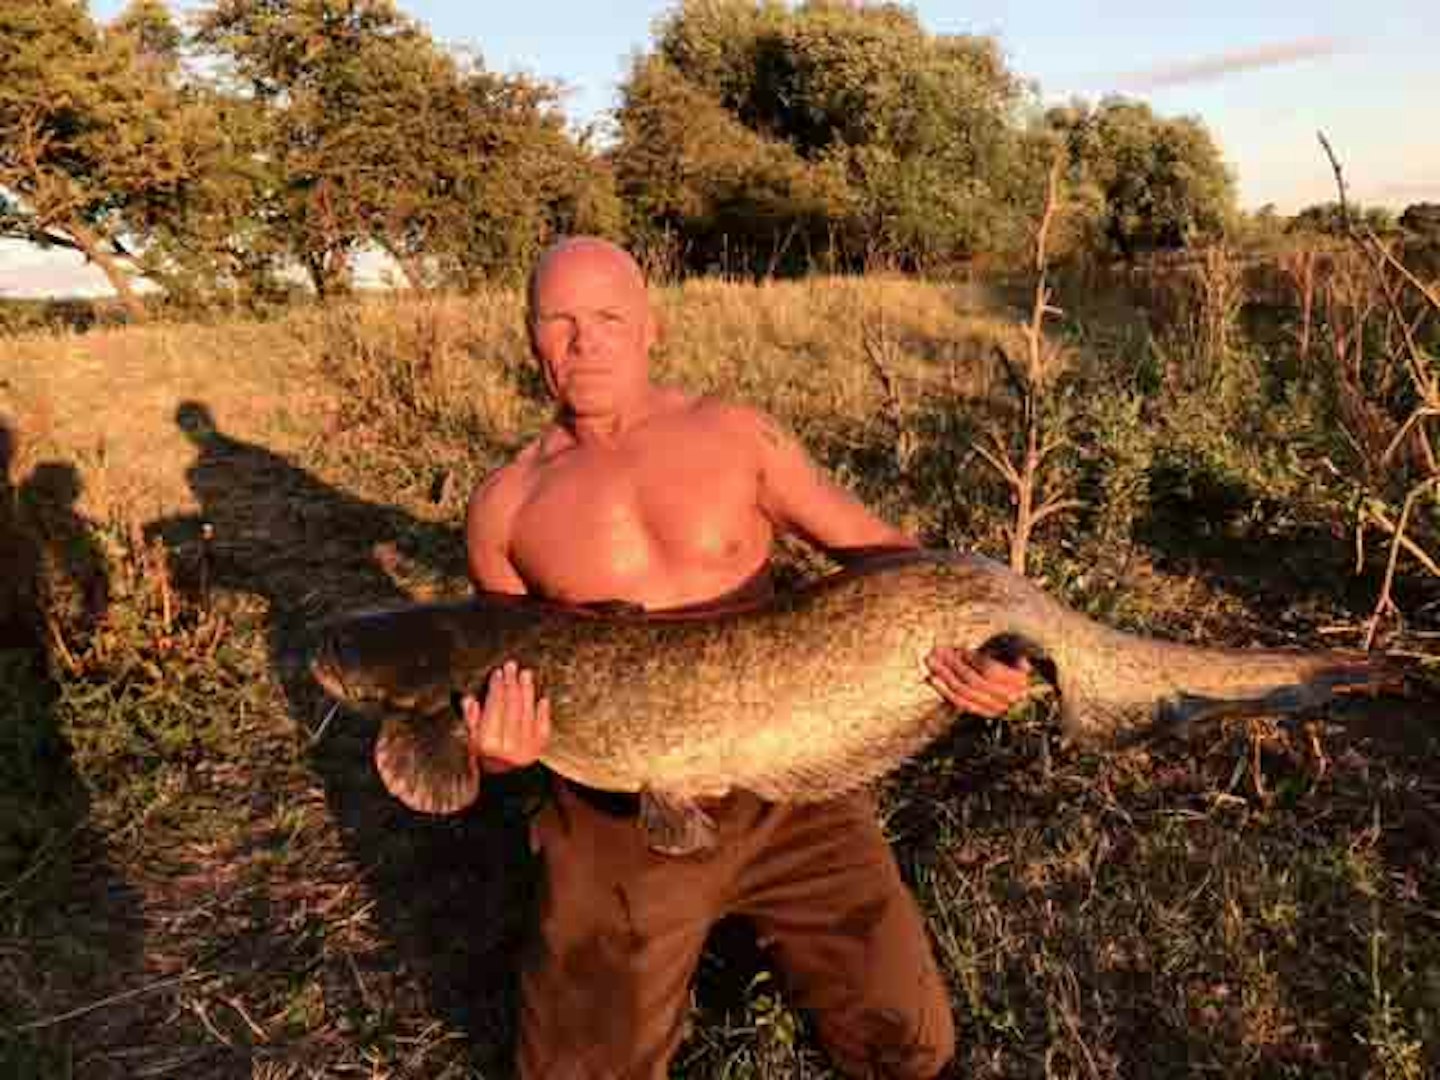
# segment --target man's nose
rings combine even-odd
[[[573,325],[570,342],[571,352],[584,352],[588,350],[588,346],[594,339],[594,327],[587,320],[577,319]]]

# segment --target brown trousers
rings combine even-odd
[[[556,795],[533,822],[545,865],[538,941],[523,970],[518,1067],[524,1080],[648,1080],[662,1077],[683,1035],[691,980],[711,925],[730,913],[749,917],[761,939],[772,944],[791,1003],[814,1014],[821,1038],[837,1067],[853,1077],[934,1077],[954,1054],[954,1035],[948,993],[931,951],[920,912],[877,825],[874,802],[868,793],[810,806],[772,805],[738,792],[707,808],[719,827],[719,845],[706,855],[677,858],[650,853],[634,818],[604,811],[557,778]]]

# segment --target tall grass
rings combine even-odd
[[[0,341],[0,417],[17,435],[6,493],[39,566],[49,629],[46,671],[5,656],[0,809],[11,821],[0,863],[0,1067],[20,1075],[502,1076],[514,1000],[504,976],[520,942],[525,856],[500,843],[512,804],[500,796],[459,821],[419,822],[386,799],[366,765],[367,730],[356,719],[326,714],[287,656],[309,619],[344,605],[463,589],[453,563],[468,488],[541,428],[551,413],[525,342],[520,295],[502,289],[466,297],[371,298],[250,322],[48,333]],[[1423,1076],[1440,1066],[1437,799],[1435,731],[1400,706],[1391,733],[1243,723],[1123,755],[1055,754],[1044,701],[1001,724],[970,724],[884,785],[885,825],[922,904],[954,996],[966,1076]],[[1218,252],[1153,280],[1079,284],[1061,270],[1052,344],[1065,361],[1046,395],[1071,444],[1055,463],[1086,509],[1036,532],[1032,571],[1055,592],[1112,622],[1195,641],[1358,644],[1385,562],[1373,549],[1355,575],[1352,538],[1359,459],[1334,386],[1336,292],[1264,291],[1254,268]],[[665,330],[655,364],[659,378],[764,407],[794,429],[835,477],[927,541],[1004,555],[1008,492],[972,449],[983,427],[1014,419],[995,347],[1023,353],[1028,283],[982,291],[882,277],[746,284],[700,281],[655,290]],[[754,947],[708,954],[679,1076],[830,1076],[808,1021],[789,1010],[773,961]],[[1398,596],[1411,621],[1390,643],[1432,657],[1435,597],[1421,568],[1401,563]],[[101,613],[87,605],[79,549],[110,585]],[[199,404],[222,437],[205,442],[178,422]],[[49,518],[31,503],[45,477],[67,479]],[[1386,339],[1372,330],[1365,362],[1379,365]],[[202,514],[217,530],[212,551],[199,539]],[[793,550],[796,574],[819,568]]]

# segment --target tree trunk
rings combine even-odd
[[[141,323],[148,321],[149,314],[140,296],[135,292],[129,276],[121,267],[116,258],[104,250],[103,241],[85,226],[75,224],[66,226],[65,231],[74,239],[76,246],[85,257],[96,265],[106,277],[125,308],[132,322]]]
[[[304,261],[318,300],[326,300],[346,294],[349,290],[349,265],[348,254],[343,250],[326,249],[307,253]]]

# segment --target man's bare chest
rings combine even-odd
[[[757,549],[767,550],[771,535],[759,506],[758,477],[748,463],[713,447],[679,444],[648,447],[645,453],[575,451],[545,465],[534,477],[529,494],[516,514],[511,532],[513,553],[521,567],[567,589],[590,590],[578,583],[600,580],[613,587],[659,575],[752,563]]]

